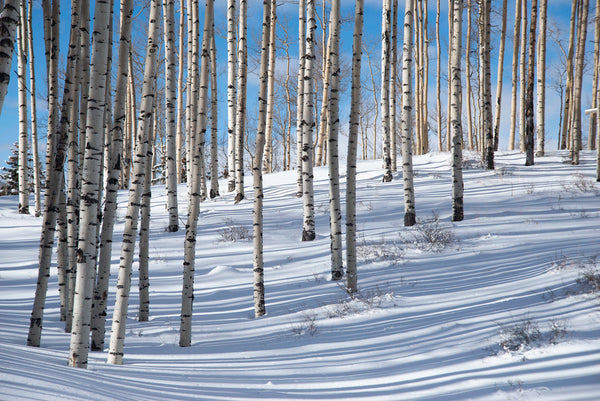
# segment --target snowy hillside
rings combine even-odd
[[[403,228],[403,190],[399,172],[392,183],[382,183],[381,161],[361,162],[358,167],[359,295],[352,300],[336,282],[329,281],[328,193],[327,172],[323,167],[315,170],[317,241],[301,243],[302,200],[295,197],[295,172],[265,175],[265,275],[267,316],[255,320],[252,314],[252,242],[241,237],[252,228],[252,199],[233,205],[233,193],[202,203],[197,251],[192,348],[179,348],[178,338],[184,232],[166,233],[165,187],[153,187],[150,251],[150,322],[137,322],[137,276],[134,272],[123,367],[106,364],[106,353],[91,353],[88,371],[66,367],[70,338],[59,319],[59,301],[55,264],[52,269],[40,349],[25,346],[36,281],[41,218],[17,215],[17,196],[0,197],[0,400],[471,400],[599,400],[600,390],[600,184],[595,183],[595,153],[583,152],[581,166],[565,164],[566,153],[554,152],[526,168],[522,154],[498,152],[495,172],[478,168],[477,155],[466,153],[465,182],[465,221],[451,224],[449,153],[430,154],[414,158],[417,217],[422,222],[413,228]],[[109,300],[108,343],[126,196],[121,192]],[[179,188],[181,217],[187,208],[185,185]],[[252,197],[252,186],[247,185],[246,194]]]

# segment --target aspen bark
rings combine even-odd
[[[217,60],[215,39],[214,30],[214,22],[211,28],[210,59],[210,88],[211,102],[210,125],[211,129],[210,142],[210,167],[211,187],[209,193],[209,197],[212,199],[219,196],[219,185],[218,181],[219,177],[218,168],[218,98],[217,75]]]
[[[19,185],[18,189],[19,195],[18,214],[29,214],[29,191],[28,146],[27,97],[27,47],[26,43],[27,33],[27,11],[25,1],[21,1],[19,6],[17,37],[18,59],[17,58],[18,94],[19,136],[18,157],[18,181]]]
[[[570,25],[569,48],[568,46],[565,91],[565,101],[563,111],[563,124],[561,130],[562,134],[561,139],[560,149],[567,149],[567,145],[571,130],[571,121],[573,94],[573,62],[575,42],[576,25],[578,12],[578,8],[579,0],[573,0],[571,10]],[[571,147],[569,143],[569,148]]]
[[[483,0],[481,3],[482,23],[480,29],[484,35],[480,35],[484,42],[479,44],[483,63],[483,75],[482,79],[483,83],[482,94],[482,133],[483,142],[482,151],[484,154],[485,165],[487,169],[494,170],[494,150],[493,119],[491,99],[492,98],[491,85],[491,40],[490,36],[491,20],[491,0]]]
[[[452,77],[451,63],[448,58],[448,69],[447,74],[448,78],[447,101],[447,121],[446,150],[450,151],[452,146],[452,126],[450,117],[452,104],[452,82],[451,75]],[[453,33],[454,9],[453,4],[454,0],[448,0],[448,54],[450,58],[452,51],[452,41],[454,37]]]
[[[440,0],[437,0],[436,29],[437,56],[436,63],[436,100],[437,122],[437,128],[438,150],[441,153],[443,149],[442,140],[442,117],[441,94],[441,52],[440,29],[440,21],[441,7]]]
[[[302,129],[302,166],[303,188],[303,224],[302,241],[311,241],[316,238],[314,214],[313,169],[313,135],[315,126],[313,110],[314,106],[313,102],[314,94],[313,79],[314,81],[315,41],[316,20],[315,7],[315,0],[307,0],[307,24],[306,51],[304,59],[304,84]]]
[[[270,47],[273,43],[270,38],[272,19],[272,6],[276,5],[276,0],[263,0],[263,10],[262,31],[258,102],[259,106],[253,174],[254,199],[253,208],[253,263],[254,283],[253,287],[255,317],[266,315],[265,301],[264,278],[263,241],[263,201],[264,197],[262,177],[263,165],[263,154],[265,146],[265,132],[267,124],[268,92],[269,81]]]
[[[122,364],[128,304],[131,282],[131,274],[140,208],[141,198],[145,176],[145,164],[150,162],[146,157],[153,115],[155,98],[155,89],[157,74],[158,34],[158,27],[160,15],[160,5],[159,0],[152,0],[150,10],[144,72],[144,79],[137,132],[133,177],[130,190],[121,250],[116,296],[107,362],[111,364]]]
[[[39,154],[38,134],[37,113],[36,81],[35,74],[35,62],[33,42],[32,13],[30,10],[27,20],[27,43],[29,55],[30,88],[31,132],[33,167],[34,193],[35,204],[34,209],[35,218],[41,216],[41,176]],[[32,10],[32,0],[28,0],[28,9]]]
[[[331,82],[329,100],[329,140],[327,148],[328,154],[329,178],[330,218],[331,262],[331,270],[332,280],[341,280],[343,276],[343,259],[340,193],[339,161],[338,150],[339,116],[339,100],[340,78],[341,73],[339,63],[340,17],[340,0],[334,0],[332,4],[330,18],[330,33],[332,40],[329,57],[331,64]]]
[[[497,74],[496,97],[495,113],[494,134],[494,149],[498,151],[499,137],[500,133],[501,111],[502,92],[503,82],[504,60],[506,41],[507,8],[507,0],[503,0],[502,7],[502,16],[498,62]]]
[[[20,2],[17,0],[6,0],[0,15],[0,102],[0,113],[2,110],[3,104],[6,96],[10,79],[11,66],[14,52],[15,38],[19,23],[19,6]]]
[[[575,59],[575,66],[573,90],[573,115],[572,134],[571,163],[578,166],[580,162],[580,157],[579,153],[582,148],[581,107],[582,85],[585,51],[585,46],[587,34],[587,25],[589,5],[589,0],[580,0],[580,19],[578,25],[579,26],[577,42],[577,47]]]
[[[248,61],[247,46],[247,0],[240,0],[238,38],[238,70],[237,89],[238,87],[236,110],[236,121],[235,125],[236,133],[236,175],[235,179],[236,183],[236,191],[235,202],[237,203],[244,199],[244,167],[243,163],[244,157],[244,146],[246,110],[247,76]]]
[[[274,0],[270,7],[270,21],[268,67],[267,100],[265,139],[265,143],[263,159],[263,173],[271,173],[273,170],[273,117],[275,96],[275,86],[274,88],[275,76],[276,48],[276,22],[277,18],[276,3]]]
[[[123,132],[128,113],[126,101],[127,94],[129,70],[128,65],[131,41],[131,35],[133,0],[121,0],[120,11],[121,16],[120,23],[120,34],[116,88],[110,147],[109,152],[107,182],[100,239],[99,258],[92,308],[91,351],[103,351],[104,345],[106,314],[106,307],[112,252],[112,248],[114,229],[114,224],[117,208],[117,199],[119,179],[122,166]]]
[[[69,357],[69,366],[83,368],[87,368],[92,304],[97,254],[96,250],[97,242],[98,208],[100,188],[101,160],[103,156],[104,116],[106,97],[107,57],[109,45],[109,32],[111,1],[97,3],[95,7],[92,53],[91,81],[86,126],[86,141],[81,179],[80,217],[77,256],[77,274],[73,304],[73,316]],[[73,47],[78,49],[80,41],[79,30],[76,28],[77,36],[75,42],[70,42]],[[78,2],[72,2],[79,6]]]
[[[393,0],[392,7],[392,23],[391,46],[391,57],[390,80],[390,112],[389,116],[390,124],[390,152],[392,172],[397,172],[397,166],[397,98],[396,100],[397,92],[397,36],[398,4],[398,0]]]
[[[364,0],[356,0],[355,5],[354,28],[353,35],[352,58],[351,102],[347,165],[346,206],[346,291],[350,293],[354,293],[358,292],[357,281],[356,238],[357,227],[356,218],[356,170],[358,139],[358,134],[360,122],[361,88],[361,68],[362,42],[364,15]]]
[[[404,30],[403,55],[402,64],[402,100],[401,123],[402,145],[403,176],[404,190],[404,226],[413,226],[416,222],[416,216],[414,190],[414,178],[412,160],[413,144],[412,146],[413,130],[413,109],[415,100],[415,96],[412,85],[413,53],[413,20],[414,0],[406,0],[405,7]]]
[[[236,0],[228,0],[227,5],[227,42],[228,66],[227,85],[228,135],[228,161],[227,165],[228,185],[228,191],[231,192],[235,190],[235,164],[236,156],[235,144],[236,102],[236,32],[235,28],[236,6]]]
[[[169,219],[167,230],[169,232],[178,232],[179,222],[177,200],[177,174],[178,170],[177,163],[176,119],[177,115],[176,103],[177,103],[176,57],[175,34],[175,27],[174,0],[163,0],[164,25],[165,39],[165,52],[166,60],[165,73],[166,77],[165,82],[165,113],[166,119],[165,123],[166,135],[166,176],[167,208]]]
[[[594,45],[593,79],[592,84],[592,103],[591,108],[598,108],[598,98],[597,94],[598,90],[599,72],[597,67],[600,62],[600,5],[598,0],[596,2],[596,12],[594,24],[595,28]],[[597,149],[596,144],[596,136],[598,120],[598,113],[591,113],[589,120],[588,150],[593,150]],[[541,0],[545,3],[547,0]],[[540,48],[540,56],[541,54],[541,46]]]
[[[184,246],[184,268],[183,279],[179,347],[191,347],[191,333],[195,260],[195,248],[200,199],[200,186],[201,164],[200,160],[193,160],[192,169],[189,182],[191,186],[188,209],[188,218],[186,226],[186,238]],[[197,135],[202,136],[206,134],[208,106],[208,89],[210,54],[209,53],[211,29],[214,17],[213,0],[207,0],[204,14],[204,29],[201,54],[199,95],[198,100],[198,124]],[[198,12],[196,0],[194,0],[193,13]],[[193,159],[200,159],[200,154],[196,151]],[[245,13],[245,5],[241,5],[240,11]]]
[[[521,26],[521,2],[525,0],[515,0],[515,19],[513,39],[512,77],[511,109],[508,150],[514,150],[516,137],[517,106],[518,77],[519,55],[520,39],[519,41]]]
[[[537,108],[536,106],[537,137],[536,156],[539,157],[544,156],[545,138],[545,108],[546,72],[546,34],[547,29],[546,25],[547,19],[547,0],[540,0],[539,17],[538,49],[537,70]]]
[[[451,164],[452,176],[452,221],[462,221],[464,217],[463,200],[462,153],[462,133],[461,110],[462,87],[461,70],[461,48],[462,18],[463,0],[453,0],[453,26],[452,49],[450,57],[452,90],[451,93],[452,100],[450,117],[452,129],[452,160]]]
[[[526,116],[526,109],[527,65],[527,0],[521,0],[521,16],[520,63],[520,77],[519,96],[520,100],[519,113],[519,148],[522,153],[526,151],[525,144]]]
[[[183,125],[185,108],[183,103],[184,93],[184,34],[186,17],[184,0],[180,0],[179,40],[178,67],[177,90],[177,105],[176,128],[176,155],[177,177],[177,183],[182,183],[184,180],[183,157],[184,135],[184,129]]]
[[[299,48],[298,53],[298,65],[297,94],[296,126],[297,138],[297,189],[296,193],[297,197],[301,197],[303,193],[303,175],[302,171],[303,165],[302,157],[303,141],[303,134],[304,90],[304,71],[305,67],[306,39],[306,0],[299,0],[299,29],[298,44]]]
[[[470,93],[472,93],[471,75],[471,42],[472,20],[472,0],[467,0],[467,31],[466,36],[465,57],[466,91],[468,95],[467,98],[467,105],[466,109],[467,113],[467,127],[468,149],[473,151],[474,147],[473,128],[472,103]]]
[[[391,182],[393,178],[391,162],[390,145],[390,123],[389,119],[390,109],[390,95],[389,91],[390,87],[390,70],[391,56],[390,52],[391,32],[391,0],[383,0],[382,13],[382,26],[381,39],[382,43],[381,50],[381,96],[383,151],[383,163],[384,167],[383,182]]]

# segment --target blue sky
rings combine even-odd
[[[12,144],[18,140],[16,57],[9,90],[0,119],[0,125],[4,128],[0,139],[0,165],[8,158]],[[34,35],[36,47],[36,68],[40,121],[45,122],[45,71],[41,5],[34,1],[33,17],[34,21]],[[510,90],[512,46],[512,32],[514,20],[514,4],[508,4],[508,34],[504,73],[501,148],[506,147],[508,136],[508,121]],[[364,43],[369,47],[373,58],[377,63],[380,56],[379,41],[381,18],[381,0],[365,0],[365,30]],[[570,15],[570,0],[550,0],[548,25],[550,29],[560,28],[565,44],[568,36],[568,19]],[[547,146],[554,149],[556,134],[560,104],[557,92],[547,88],[548,109],[546,119],[549,141]],[[436,14],[436,0],[429,0],[429,20],[431,25],[430,58],[430,102],[429,107],[432,113],[435,106],[435,83],[434,79],[436,51],[433,27]],[[295,40],[297,33],[297,4],[284,1],[278,9],[281,20],[285,19],[290,25],[290,36]],[[249,0],[249,34],[251,39],[259,37],[262,2],[258,0]],[[61,66],[65,65],[70,14],[70,2],[62,2],[61,27]],[[442,71],[445,71],[447,51],[447,0],[441,0]],[[225,77],[226,44],[224,39],[217,39],[221,88],[225,87],[224,83]],[[342,38],[342,50],[350,58],[352,34],[352,23],[347,23],[343,25]],[[555,42],[549,36],[547,72],[553,69],[552,64],[558,62],[560,53]],[[224,31],[225,19],[225,0],[217,0],[215,6],[217,28]],[[584,78],[583,108],[589,107],[591,96],[591,73]],[[494,38],[492,61],[493,70],[492,74],[493,90],[495,92],[498,41],[500,36],[496,33]],[[225,133],[224,91],[220,90],[221,100],[219,126],[219,133]],[[354,1],[342,1],[342,13],[344,17],[353,17]],[[587,40],[587,53],[593,51],[593,25],[589,26]],[[255,102],[256,95],[253,91],[253,79],[251,76],[248,98],[250,110]],[[135,39],[143,48],[145,37],[142,33],[145,28],[139,28]],[[500,18],[497,16],[492,19],[497,33],[499,30]],[[495,0],[492,7],[499,8],[502,2]],[[292,55],[297,53],[295,42],[291,48]],[[40,135],[45,137],[45,127],[40,127]],[[403,1],[399,0],[400,13],[403,13]],[[590,9],[590,21],[593,17],[596,9]],[[584,132],[587,132],[587,119],[584,118]],[[402,16],[400,16],[399,31],[401,35]],[[435,141],[431,139],[431,147],[435,149]],[[145,22],[141,19],[140,26],[145,27]],[[342,118],[348,116],[342,109]],[[363,72],[366,67],[363,63]],[[44,149],[43,143],[40,149]]]

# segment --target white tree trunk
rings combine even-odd
[[[494,139],[494,123],[492,109],[491,68],[491,40],[490,36],[491,24],[491,0],[485,0],[481,2],[482,9],[482,23],[479,30],[484,34],[479,36],[484,40],[479,44],[483,62],[483,87],[481,92],[483,100],[482,105],[482,126],[483,130],[482,134],[483,142],[482,146],[484,155],[485,165],[487,169],[494,170],[494,152],[495,148]]]
[[[572,137],[571,162],[574,165],[579,165],[580,161],[580,157],[579,153],[582,148],[581,107],[582,85],[585,51],[585,46],[587,34],[587,25],[589,5],[589,0],[583,0],[580,11],[580,15],[576,54],[575,59],[575,66],[573,92],[573,116]]]
[[[314,208],[313,175],[313,134],[315,125],[314,120],[314,107],[313,103],[314,93],[313,82],[314,78],[315,44],[316,19],[315,6],[315,0],[308,0],[307,5],[307,24],[306,51],[304,59],[303,115],[302,122],[302,166],[303,188],[303,224],[302,241],[311,241],[315,239],[316,235],[315,231]]]
[[[503,84],[504,57],[505,53],[506,34],[507,14],[507,0],[503,0],[502,11],[501,10],[502,16],[499,52],[498,61],[496,95],[494,134],[494,149],[498,150],[499,137],[500,133],[501,111],[502,90]]]
[[[356,236],[357,229],[356,216],[356,172],[358,140],[358,136],[360,121],[361,87],[361,65],[364,12],[364,0],[355,0],[354,30],[353,34],[352,63],[351,101],[347,164],[346,205],[346,261],[347,265],[346,272],[346,290],[351,293],[356,293],[358,289],[357,284]]]
[[[35,68],[35,64],[33,40],[32,13],[29,11],[27,22],[28,29],[27,42],[30,61],[29,65],[30,73],[30,92],[31,114],[31,133],[33,166],[34,192],[35,205],[34,214],[38,218],[41,214],[41,169],[39,157],[38,140],[37,107]],[[28,0],[28,9],[32,11],[32,0]]]
[[[339,64],[340,18],[340,0],[334,0],[332,3],[330,19],[330,31],[332,40],[329,58],[331,63],[331,81],[329,101],[329,111],[330,115],[329,122],[330,126],[329,131],[329,140],[327,148],[328,154],[329,178],[330,216],[331,246],[331,268],[332,280],[341,280],[343,277],[343,259],[340,191],[339,162],[338,152],[339,114],[339,102],[340,80],[341,71]]]
[[[531,7],[531,17],[529,37],[529,45],[528,68],[527,85],[525,111],[526,120],[525,141],[526,160],[525,165],[529,166],[534,164],[534,135],[535,131],[534,110],[534,81],[535,71],[536,39],[537,17],[537,0],[532,0]]]
[[[210,115],[211,121],[210,125],[211,129],[210,164],[211,188],[209,194],[210,198],[212,199],[219,196],[219,186],[218,181],[219,177],[218,170],[218,98],[217,75],[217,60],[215,39],[214,30],[214,23],[212,27],[210,50],[210,72],[211,78],[210,82],[211,106],[211,111]]]
[[[185,109],[183,104],[184,92],[184,36],[186,18],[185,11],[185,0],[180,0],[179,42],[178,65],[177,94],[177,106],[176,129],[176,155],[177,177],[177,183],[181,183],[184,181],[183,156],[184,132],[183,122]]]
[[[91,351],[102,351],[104,347],[107,296],[111,262],[114,224],[117,208],[117,199],[119,178],[122,166],[122,156],[124,124],[128,114],[126,101],[128,82],[128,66],[130,46],[133,0],[121,0],[121,6],[120,39],[118,57],[118,63],[114,111],[114,120],[112,124],[111,141],[109,152],[107,183],[101,233],[101,239],[99,251],[99,262],[92,309],[91,344]]]
[[[401,126],[402,148],[403,170],[404,196],[404,226],[413,226],[416,222],[416,216],[413,177],[412,152],[413,147],[412,143],[413,133],[413,117],[414,95],[412,86],[413,52],[413,20],[414,0],[406,0],[405,5],[404,32],[402,66],[402,97]]]
[[[519,111],[519,148],[521,152],[525,152],[525,148],[526,108],[527,64],[527,0],[521,0],[521,19],[520,60],[520,71],[519,75],[520,77],[519,96],[520,100]]]
[[[597,108],[598,104],[597,97],[599,76],[597,67],[600,62],[600,8],[597,0],[596,3],[596,12],[594,24],[595,28],[594,47],[593,75],[592,88],[592,101],[591,108]],[[598,120],[598,113],[591,113],[589,120],[588,150],[596,150],[596,136]],[[539,12],[542,13],[542,7],[546,7],[546,0],[542,0],[542,4]],[[545,45],[543,50],[540,42],[540,58],[543,51],[545,56]],[[542,28],[542,21],[540,21],[540,32]],[[544,25],[546,22],[544,19]],[[545,42],[545,36],[544,38],[544,44]]]
[[[188,208],[188,216],[184,248],[182,299],[179,345],[181,347],[191,347],[191,338],[194,276],[196,236],[200,201],[200,187],[201,163],[198,159],[192,163],[192,172],[189,182],[191,186]],[[198,104],[198,124],[197,135],[202,136],[206,134],[208,105],[208,89],[210,54],[209,53],[211,29],[214,17],[213,0],[207,0],[205,9],[204,30],[202,45],[200,71],[200,90]],[[198,13],[197,1],[193,0],[193,13]],[[200,153],[194,151],[194,159],[201,157]],[[197,142],[194,138],[192,142]]]
[[[517,106],[518,77],[519,65],[518,61],[519,59],[519,51],[520,41],[519,41],[521,22],[521,2],[525,0],[515,0],[515,18],[513,40],[512,74],[511,110],[508,150],[514,150],[516,137]]]
[[[441,7],[440,0],[437,0],[436,29],[437,56],[436,63],[436,100],[437,122],[438,151],[442,152],[443,148],[442,141],[442,118],[441,95],[441,51],[440,28],[440,19]]]
[[[27,94],[27,27],[26,23],[27,19],[27,11],[25,1],[20,1],[20,14],[18,18],[19,23],[17,33],[18,63],[18,98],[19,130],[18,163],[19,198],[18,213],[23,214],[29,214],[29,190],[28,147]]]
[[[572,119],[571,116],[572,112],[573,90],[573,62],[575,42],[575,36],[578,11],[579,0],[573,0],[572,2],[570,22],[570,31],[569,44],[567,58],[565,93],[565,102],[563,112],[563,124],[561,129],[562,135],[561,140],[560,149],[564,149],[571,148],[570,144],[568,145]]]
[[[383,182],[391,182],[393,178],[392,172],[390,148],[390,101],[390,75],[391,53],[391,0],[383,0],[382,6],[381,57],[381,98],[382,122],[383,163],[384,169],[383,178]]]
[[[177,200],[177,174],[178,170],[177,161],[177,143],[176,139],[177,129],[176,123],[177,111],[176,107],[177,99],[176,60],[175,27],[174,0],[163,0],[164,25],[165,39],[165,52],[166,60],[165,73],[166,77],[165,82],[165,110],[166,122],[165,120],[167,150],[166,165],[167,210],[169,215],[169,220],[167,230],[169,232],[174,232],[178,231],[179,223]]]
[[[453,0],[453,25],[452,50],[450,56],[452,89],[451,94],[452,101],[450,118],[452,130],[452,160],[451,164],[452,174],[452,221],[462,221],[464,217],[463,204],[462,154],[462,128],[461,115],[462,93],[461,60],[462,11],[463,7],[462,0]]]
[[[244,148],[245,126],[246,113],[247,69],[248,67],[247,56],[247,0],[240,0],[238,38],[238,74],[237,87],[238,91],[237,96],[235,129],[236,129],[236,162],[235,169],[236,193],[235,202],[237,203],[244,199]]]
[[[391,59],[390,78],[390,112],[389,116],[390,126],[390,152],[392,172],[397,172],[397,166],[397,101],[396,97],[397,91],[397,38],[398,0],[393,0],[392,9]]]
[[[297,97],[296,129],[297,133],[297,191],[296,193],[297,197],[301,197],[303,193],[303,175],[302,171],[303,165],[302,159],[303,137],[304,87],[304,78],[306,43],[306,0],[299,0],[299,29],[298,44],[299,48],[298,53],[298,64]]]
[[[236,153],[235,148],[236,144],[235,137],[236,130],[235,126],[236,120],[236,53],[236,32],[235,28],[236,8],[236,0],[228,0],[227,5],[227,40],[228,68],[227,83],[228,87],[227,91],[228,117],[228,161],[227,165],[228,183],[228,191],[231,192],[235,190],[235,167]]]
[[[265,144],[263,160],[263,173],[271,173],[273,170],[273,116],[275,96],[275,86],[274,88],[275,78],[276,48],[276,23],[277,19],[276,2],[273,1],[270,8],[270,19],[268,73],[267,94],[267,101],[265,137]]]
[[[254,279],[253,292],[255,317],[263,316],[266,312],[265,304],[264,281],[263,238],[263,198],[264,200],[262,175],[263,159],[263,153],[265,146],[265,132],[267,124],[268,93],[270,54],[270,45],[274,44],[270,40],[271,25],[274,21],[271,7],[276,4],[275,0],[263,0],[263,15],[261,49],[258,102],[259,106],[253,174],[254,199],[253,208],[253,267]]]
[[[80,214],[77,259],[77,276],[75,284],[75,294],[73,302],[73,317],[69,358],[69,366],[87,368],[92,303],[97,255],[96,251],[97,241],[98,207],[100,188],[100,178],[101,160],[103,155],[104,119],[106,95],[107,58],[109,45],[110,17],[111,1],[97,3],[95,7],[93,43],[92,48],[92,67],[90,73],[91,78],[86,126],[86,143],[83,163],[80,205]],[[72,46],[78,48],[76,44],[80,43],[79,30],[76,28],[77,37]]]
[[[114,311],[108,358],[108,363],[122,365],[128,304],[131,282],[131,274],[140,208],[140,204],[145,178],[145,163],[151,162],[146,157],[153,115],[155,98],[155,89],[157,74],[158,28],[160,13],[160,5],[158,0],[152,0],[151,4],[148,31],[148,40],[146,48],[146,56],[144,70],[144,79],[137,134],[133,178],[129,192],[129,200],[126,215],[126,221],[123,235],[116,295],[116,301]]]
[[[19,16],[19,6],[20,2],[17,0],[5,0],[3,9],[0,13],[0,113],[1,113],[3,105],[7,92],[10,79],[11,68],[14,50],[15,38],[18,26]]]

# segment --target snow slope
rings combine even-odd
[[[252,200],[233,205],[233,194],[202,203],[197,250],[192,348],[179,348],[178,337],[184,231],[166,233],[165,187],[153,188],[150,258],[151,321],[137,322],[137,276],[134,272],[123,367],[105,364],[106,353],[91,353],[88,371],[66,367],[69,339],[60,321],[56,269],[53,264],[40,349],[25,346],[37,275],[37,260],[41,219],[17,214],[17,196],[0,197],[0,399],[71,400],[391,400],[600,400],[600,290],[585,280],[600,277],[599,242],[600,226],[600,185],[595,183],[595,154],[583,152],[581,166],[565,164],[567,153],[553,152],[526,168],[522,154],[500,151],[495,172],[477,168],[477,155],[466,153],[465,186],[465,221],[451,224],[449,153],[435,153],[415,158],[415,185],[417,214],[422,223],[412,228],[403,227],[402,179],[399,172],[392,183],[382,184],[381,161],[361,162],[358,167],[359,295],[352,300],[336,282],[329,281],[328,193],[326,168],[315,169],[317,240],[311,243],[301,243],[302,201],[295,197],[295,172],[265,175],[265,267],[267,316],[254,320],[252,298],[252,241],[224,242],[225,230],[240,232],[251,230]],[[126,196],[121,192],[109,300],[108,342]],[[181,217],[185,220],[185,186],[179,188]],[[530,340],[515,338],[522,327]]]

